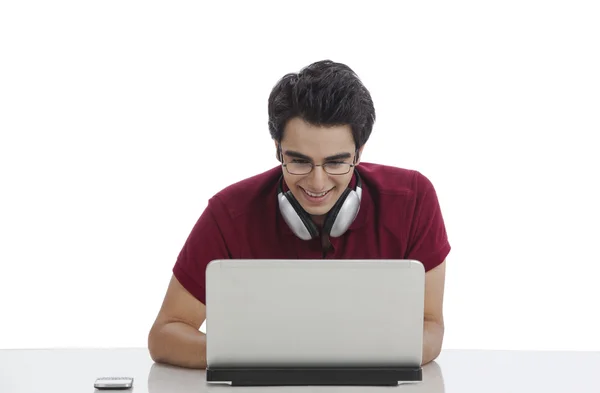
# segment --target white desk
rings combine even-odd
[[[0,393],[66,393],[97,392],[92,385],[97,376],[134,376],[134,388],[121,392],[152,393],[199,393],[207,391],[264,392],[357,392],[364,393],[395,390],[399,392],[456,393],[542,393],[600,393],[600,352],[541,352],[445,350],[436,361],[425,366],[423,370],[423,382],[395,387],[340,387],[330,386],[286,387],[232,387],[224,385],[206,385],[204,371],[178,368],[153,363],[146,349],[52,349],[48,350],[0,350]]]

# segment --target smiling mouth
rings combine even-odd
[[[317,193],[311,192],[301,187],[300,187],[307,195],[313,198],[320,198],[326,196],[333,188],[323,192],[319,193]]]

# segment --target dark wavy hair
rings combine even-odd
[[[351,127],[355,144],[357,150],[365,144],[369,138],[376,118],[373,102],[369,92],[354,71],[346,65],[328,60],[323,60],[307,66],[298,73],[290,73],[281,78],[273,88],[270,94],[268,102],[268,125],[271,136],[276,142],[281,142],[286,124],[291,118],[298,117],[315,126],[330,126],[347,125]]]

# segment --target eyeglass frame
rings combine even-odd
[[[316,164],[312,162],[306,162],[311,165],[311,169],[308,172],[299,174],[290,172],[287,167],[288,163],[285,163],[283,159],[283,153],[282,155],[281,145],[278,145],[278,150],[280,161],[285,169],[290,175],[297,176],[302,176],[307,175],[313,172],[316,167],[322,167],[325,172],[329,175],[334,176],[342,176],[347,174],[351,172],[356,165],[358,154],[358,149],[355,150],[354,155],[354,163],[342,163],[348,166],[348,171],[344,173],[331,173],[327,171],[326,167],[329,162],[327,162],[320,164]]]

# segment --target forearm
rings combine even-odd
[[[152,358],[155,362],[170,364],[183,367],[202,369],[206,369],[206,335],[191,326],[181,322],[171,322],[152,330],[150,333],[148,341],[149,350]]]
[[[432,361],[440,355],[444,333],[444,327],[443,323],[439,323],[435,321],[425,319],[424,325],[423,346],[423,354],[422,365],[426,364]]]

